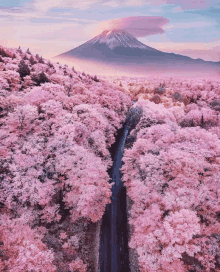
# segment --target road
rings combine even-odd
[[[109,172],[111,179],[111,181],[116,183],[112,187],[112,198],[111,204],[107,205],[103,218],[101,228],[100,238],[99,265],[99,272],[125,272],[123,271],[130,272],[129,264],[128,245],[127,219],[126,208],[126,189],[123,184],[121,180],[122,175],[120,171],[122,164],[122,159],[124,147],[125,142],[128,130],[125,124],[122,130],[121,128],[115,143],[112,149],[113,166]]]

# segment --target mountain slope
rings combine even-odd
[[[142,43],[126,31],[118,29],[111,30],[105,30],[99,35],[72,50],[56,56],[56,58],[73,59],[78,59],[98,62],[99,63],[103,63],[111,65],[123,67],[128,70],[146,69],[148,70],[153,68],[166,70],[175,69],[179,70],[184,69],[191,70],[220,69],[220,62],[205,61],[200,59],[193,59],[189,57],[172,53],[167,53],[157,50]]]

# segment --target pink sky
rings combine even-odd
[[[31,52],[39,54],[46,58],[50,58],[54,56],[72,49],[84,43],[100,33],[105,29],[115,27],[127,30],[142,42],[159,50],[187,55],[194,58],[202,58],[206,60],[220,61],[219,57],[220,45],[219,31],[220,23],[220,5],[219,0],[118,0],[111,1],[107,0],[76,0],[72,1],[66,0],[35,0],[31,1],[27,0],[18,1],[12,0],[3,0],[0,4],[0,45],[8,47],[16,47],[21,46],[22,49],[30,48]]]

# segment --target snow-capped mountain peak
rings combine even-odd
[[[106,30],[94,38],[87,42],[87,44],[98,44],[98,43],[102,44],[106,44],[110,49],[114,49],[116,47],[126,47],[143,49],[147,50],[158,51],[140,42],[132,35],[127,32],[127,31],[119,29],[109,29],[111,30]]]

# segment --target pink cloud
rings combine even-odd
[[[167,4],[174,4],[178,5],[183,9],[206,9],[210,7],[211,6],[211,2],[213,2],[210,0],[167,0]]]
[[[128,32],[136,37],[144,37],[150,35],[158,34],[162,34],[165,32],[163,28],[165,24],[169,23],[169,20],[164,17],[150,16],[130,16],[132,17],[127,17],[120,19],[115,19],[106,21],[101,23],[96,29],[96,30],[93,34],[95,35],[107,29],[122,29],[128,31]]]

